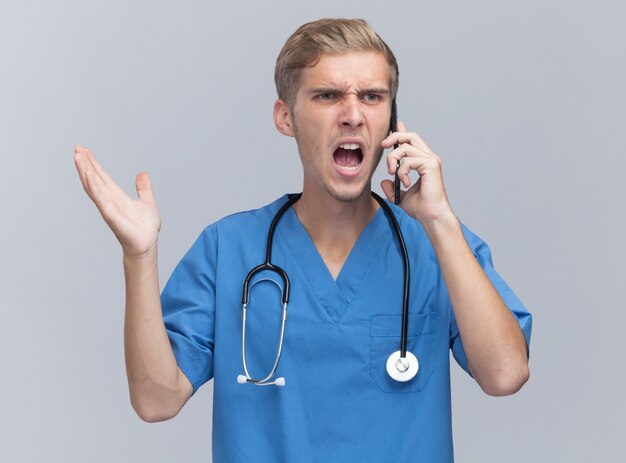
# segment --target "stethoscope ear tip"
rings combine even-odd
[[[286,385],[284,377],[278,377],[280,378],[276,378],[275,383],[276,386],[280,386],[281,387]]]
[[[237,380],[238,383],[241,384],[245,384],[247,381],[247,377],[244,375],[238,375]]]

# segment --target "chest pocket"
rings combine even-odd
[[[386,363],[390,354],[400,349],[401,315],[373,315],[370,320],[370,346],[371,350],[370,367],[370,375],[378,387],[384,392],[418,392],[424,388],[434,369],[436,324],[437,320],[437,312],[432,312],[409,316],[407,347],[417,357],[419,364],[418,374],[412,380],[405,382],[397,382],[389,376],[386,369]]]

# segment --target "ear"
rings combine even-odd
[[[276,128],[282,134],[290,137],[294,137],[295,133],[293,129],[293,121],[291,111],[288,105],[281,99],[277,99],[274,105],[273,116]]]

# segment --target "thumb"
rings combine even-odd
[[[154,201],[151,183],[149,176],[146,172],[142,172],[137,175],[136,180],[136,188],[139,198],[142,200]]]
[[[392,202],[394,201],[394,183],[390,180],[386,179],[381,182],[381,187],[387,199]]]

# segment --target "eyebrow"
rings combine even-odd
[[[334,87],[317,87],[309,90],[308,92],[309,94],[338,93],[345,93],[344,91]],[[374,93],[377,94],[389,94],[390,92],[388,88],[384,87],[374,87],[370,88],[366,88],[358,92],[360,94]]]

